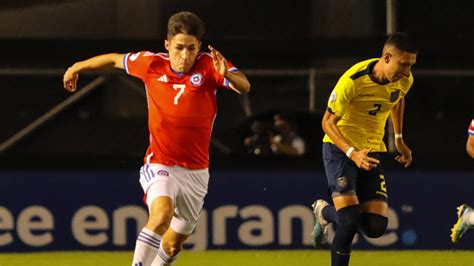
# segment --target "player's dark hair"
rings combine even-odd
[[[203,21],[196,15],[192,13],[187,11],[183,11],[175,14],[170,17],[168,21],[168,25],[167,38],[170,39],[176,35],[180,33],[191,35],[195,37],[200,41],[205,33],[205,26]]]
[[[416,44],[414,38],[406,33],[398,32],[396,32],[390,35],[385,43],[386,46],[391,45],[402,51],[408,52],[411,53],[416,54],[418,53],[418,49]]]

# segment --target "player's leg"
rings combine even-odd
[[[315,218],[315,223],[313,231],[311,235],[314,247],[319,248],[326,240],[327,228],[330,223],[338,223],[338,215],[335,207],[323,199],[316,199],[312,205],[313,211]],[[337,147],[329,143],[324,143],[322,149],[323,160],[325,168],[327,180],[328,180],[329,193],[330,195],[338,183],[334,180],[341,174],[344,161],[341,160],[337,151]]]
[[[194,230],[197,224],[201,210],[203,206],[204,198],[207,193],[207,188],[209,177],[207,169],[191,171],[179,167],[176,171],[176,181],[179,185],[180,192],[178,194],[175,201],[176,207],[170,226],[163,236],[158,254],[152,264],[154,266],[170,265],[175,261],[178,254],[182,251],[184,242]]]
[[[388,203],[380,200],[371,200],[361,203],[361,227],[365,235],[370,238],[376,238],[380,237],[385,234],[387,228],[388,222],[387,214],[388,210]]]
[[[165,196],[161,196],[153,199],[150,209],[150,213],[148,221],[146,225],[139,234],[136,243],[133,261],[133,265],[141,265],[146,266],[151,265],[157,254],[162,241],[162,237],[168,229],[173,215],[173,207],[172,198]],[[154,185],[159,185],[159,181],[150,187],[152,190]]]
[[[168,229],[173,216],[174,208],[174,200],[176,193],[176,187],[173,181],[169,177],[169,168],[166,175],[157,175],[158,171],[162,170],[159,165],[145,165],[141,170],[141,176],[140,181],[146,194],[146,200],[149,210],[149,217],[147,223],[138,235],[135,248],[132,266],[138,265],[147,266],[151,265],[157,254],[162,240],[162,237]]]
[[[335,145],[328,143],[324,143],[322,151],[326,175],[328,181],[329,193],[332,197],[342,196],[341,192],[347,192],[350,190],[354,190],[347,195],[348,196],[355,195],[355,177],[357,173],[357,168]],[[335,206],[330,204],[322,199],[318,199],[312,205],[316,220],[319,221],[320,227],[325,226],[330,223],[338,223],[338,215]],[[343,197],[338,200],[341,201],[341,206],[343,206],[346,198]],[[355,200],[351,197],[348,197],[348,201]],[[347,204],[357,204],[354,201]]]
[[[355,233],[359,230],[360,218],[359,205],[358,197],[356,193],[357,167],[354,163],[347,158],[345,154],[338,149],[335,145],[327,143],[323,143],[323,156],[327,179],[328,179],[330,193],[333,200],[334,206],[327,204],[317,204],[316,221],[315,230],[321,221],[337,223],[336,233],[331,248],[331,260],[333,266],[337,266],[348,265],[351,251],[351,246]],[[318,235],[313,234],[313,240],[318,240]],[[322,216],[322,220],[317,218]]]
[[[173,215],[174,210],[173,201],[170,196],[158,196],[152,200],[149,219],[145,227],[146,228],[156,233],[162,237],[168,229],[170,225]],[[152,188],[156,185],[162,185],[161,182],[156,182],[152,187]]]
[[[351,194],[345,195],[340,194],[337,198],[333,198],[334,205],[330,204],[323,199],[319,199],[315,201],[312,205],[316,220],[318,221],[320,225],[324,227],[330,223],[339,224],[339,216],[337,210],[345,206],[354,205],[358,205],[358,199]]]
[[[186,240],[189,236],[187,235],[175,232],[172,228],[169,228],[163,236],[160,247],[158,253],[158,257],[157,255],[150,266],[166,266],[171,265],[175,261],[178,254],[183,249],[183,245]]]
[[[458,219],[457,221],[451,230],[452,231],[451,238],[452,243],[457,243],[457,242],[463,235],[468,229],[474,226],[474,211],[471,207],[466,204],[463,204],[457,208],[457,213]]]
[[[360,199],[361,221],[361,229],[365,235],[371,238],[377,238],[382,236],[386,231],[388,223],[388,196],[387,187],[381,163],[377,167],[369,171],[360,170],[360,177],[357,182],[359,201]],[[375,153],[370,155],[380,160],[380,154]]]
[[[349,265],[349,261],[351,252],[351,245],[355,235],[359,229],[360,223],[360,212],[357,197],[354,190],[344,193],[340,193],[336,196],[333,197],[334,206],[337,212],[338,222],[331,249],[331,256],[332,266],[344,266]]]

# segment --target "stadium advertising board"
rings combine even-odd
[[[105,171],[101,172],[0,172],[2,183],[0,190],[0,246],[2,251],[69,250],[132,250],[138,230],[146,223],[147,211],[141,200],[142,194],[137,180],[138,173],[127,171]],[[187,249],[199,250],[214,249],[311,249],[311,235],[314,219],[310,205],[318,197],[328,198],[325,178],[323,172],[212,171],[209,191],[198,227],[186,245]],[[449,230],[456,219],[456,206],[463,202],[472,203],[472,193],[466,187],[472,180],[472,173],[397,172],[386,174],[390,200],[388,232],[381,238],[371,239],[359,233],[354,240],[354,247],[364,249],[380,248],[387,249],[450,249]],[[458,244],[459,249],[474,249],[474,232],[468,232]],[[333,237],[334,231],[330,229],[329,238]]]

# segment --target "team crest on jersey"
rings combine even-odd
[[[400,90],[397,90],[393,92],[390,95],[390,102],[394,102],[398,99],[400,94]]]
[[[169,173],[167,171],[163,170],[159,170],[157,173],[157,175],[164,176],[169,176]]]
[[[342,188],[346,187],[348,182],[347,183],[347,178],[345,177],[339,177],[338,179],[337,177],[337,182],[338,186],[342,189]]]
[[[330,96],[330,102],[335,102],[337,98],[337,95],[335,91],[333,91]]]
[[[198,73],[193,73],[190,77],[190,81],[193,86],[198,87],[203,83],[203,78],[202,74]]]

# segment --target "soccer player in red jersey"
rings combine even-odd
[[[471,123],[468,129],[468,135],[469,133],[468,139],[466,143],[466,150],[469,155],[474,159],[474,119],[472,119]]]
[[[466,204],[462,204],[461,206],[457,207],[457,215],[458,219],[451,230],[451,240],[453,244],[457,243],[467,230],[474,227],[474,209],[470,206]],[[474,119],[472,119],[471,123],[468,129],[468,136],[466,144],[466,150],[469,155],[474,159]]]
[[[167,38],[164,43],[167,53],[155,53],[147,51],[124,54],[104,54],[74,64],[68,68],[63,78],[64,86],[68,91],[74,92],[77,86],[78,74],[82,71],[92,69],[117,68],[125,70],[128,74],[141,79],[145,84],[148,107],[149,146],[145,154],[144,165],[140,170],[140,182],[145,193],[146,202],[150,213],[148,222],[139,234],[136,244],[132,266],[163,265],[170,265],[182,249],[183,244],[196,226],[207,190],[209,177],[209,147],[212,129],[217,110],[216,97],[217,90],[221,88],[232,90],[238,93],[247,93],[250,89],[250,84],[245,76],[217,50],[208,45],[210,53],[200,53],[201,39],[204,33],[204,24],[198,16],[189,12],[179,12],[169,18]]]

